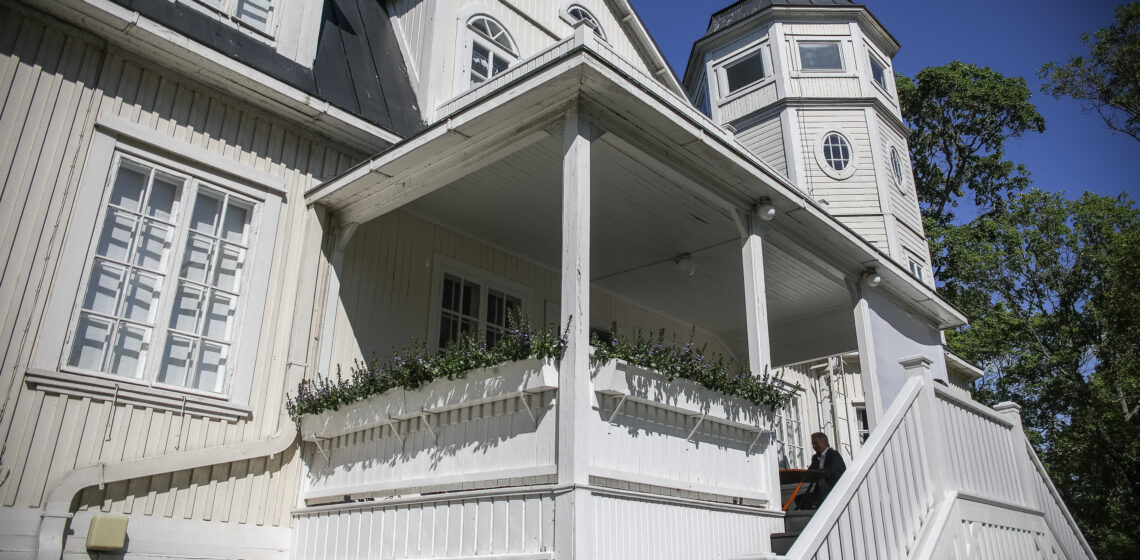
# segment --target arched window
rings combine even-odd
[[[837,129],[832,129],[821,134],[817,139],[815,147],[815,155],[820,169],[833,178],[842,180],[848,178],[855,172],[856,164],[856,156],[854,147],[847,134]]]
[[[580,21],[585,23],[588,27],[592,28],[595,34],[600,38],[605,39],[605,36],[598,21],[589,10],[577,4],[572,4],[566,10],[566,16],[568,16],[572,25]]]
[[[514,42],[504,28],[496,20],[484,15],[478,15],[470,19],[467,26],[470,32],[470,85],[477,85],[482,83],[506,69],[518,58],[518,52]]]

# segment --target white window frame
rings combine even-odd
[[[788,461],[787,466],[782,468],[798,469],[807,468],[807,458],[806,443],[808,435],[805,429],[806,425],[803,402],[805,393],[797,389],[791,396],[787,404],[776,411],[775,425],[777,450],[777,457],[784,456]]]
[[[843,76],[854,76],[849,58],[849,51],[852,42],[850,36],[816,36],[804,35],[792,37],[792,54],[794,65],[793,77],[822,76],[838,77]],[[805,69],[801,58],[800,49],[800,44],[823,44],[835,44],[839,50],[841,69]]]
[[[161,409],[194,411],[208,416],[231,417],[247,415],[270,276],[275,241],[284,193],[284,181],[197,147],[177,141],[122,118],[104,116],[99,119],[62,252],[45,313],[45,325],[68,325],[67,329],[43,328],[28,370],[37,384],[58,392],[62,383],[81,394],[105,394],[111,386],[119,402],[140,402]],[[224,191],[254,204],[243,278],[244,289],[235,314],[223,392],[212,392],[155,381],[153,360],[160,358],[168,321],[156,321],[150,344],[146,375],[139,379],[81,369],[68,365],[74,334],[74,324],[86,290],[96,244],[106,210],[106,201],[110,193],[110,179],[120,155],[195,178],[216,190]],[[167,278],[161,298],[169,298],[177,280]],[[173,242],[171,260],[183,251]]]
[[[281,20],[280,13],[286,0],[268,0],[269,12],[265,29],[261,29],[252,24],[241,19],[237,14],[237,8],[244,0],[217,0],[219,5],[215,6],[208,0],[178,0],[198,11],[212,16],[232,26],[260,36],[271,41],[276,35],[278,25]]]
[[[494,55],[509,60],[507,70],[518,62],[520,58],[520,47],[514,37],[505,25],[497,18],[485,12],[476,12],[461,19],[461,32],[463,39],[460,45],[460,57],[456,63],[461,65],[461,71],[456,72],[456,91],[461,92],[481,86],[493,79],[498,74],[491,74],[484,82],[477,84],[471,83],[471,64],[476,40]],[[508,50],[472,27],[471,23],[480,18],[485,18],[493,22],[503,30],[515,51]]]
[[[520,299],[520,308],[528,318],[532,317],[530,312],[533,299],[533,290],[529,287],[452,258],[437,254],[433,258],[432,288],[428,329],[425,339],[428,343],[429,349],[433,351],[439,351],[439,333],[442,311],[442,296],[445,276],[449,275],[480,285],[479,322],[478,332],[483,335],[486,329],[487,311],[487,297],[490,289]]]
[[[905,172],[902,157],[897,146],[891,145],[888,157],[891,168],[890,172],[900,193],[906,194],[908,191],[905,179]]]
[[[877,88],[887,97],[893,97],[890,84],[893,75],[890,64],[884,62],[884,58],[879,56],[869,45],[865,48],[868,59],[868,80],[873,86]],[[884,82],[880,83],[874,79],[874,74],[873,67],[877,64],[882,67]]]
[[[733,100],[757,90],[773,82],[775,78],[773,70],[773,66],[767,40],[766,39],[741,49],[715,62],[711,65],[717,86],[717,97],[720,104]],[[727,74],[727,69],[743,59],[758,54],[764,71],[763,76],[759,79],[730,92]]]
[[[600,39],[608,42],[607,36],[598,19],[593,12],[580,3],[576,2],[570,2],[565,5],[559,13],[560,18],[572,27],[573,27],[580,21],[586,20],[586,25],[592,28],[596,36]],[[569,13],[573,9],[578,9],[587,14],[588,18],[577,19]]]
[[[817,136],[814,147],[815,157],[817,165],[828,176],[838,180],[843,180],[852,176],[858,168],[859,149],[848,132],[841,127],[827,125],[822,130]],[[850,160],[843,170],[836,170],[827,163],[824,151],[824,141],[830,134],[838,134],[845,139],[850,150]]]

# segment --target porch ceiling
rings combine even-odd
[[[743,273],[740,233],[729,211],[690,191],[683,180],[665,167],[645,163],[645,157],[608,132],[593,142],[591,168],[591,282],[595,287],[714,333],[740,357],[747,356]],[[515,153],[471,173],[405,206],[404,210],[557,271],[561,268],[562,137],[550,134]],[[777,329],[779,323],[850,304],[845,288],[772,243],[765,243],[765,270],[770,324]],[[684,273],[673,260],[688,252],[697,268],[691,276]]]

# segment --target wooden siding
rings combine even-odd
[[[262,439],[276,431],[286,389],[284,381],[294,302],[298,299],[299,256],[307,213],[302,192],[348,167],[350,158],[267,115],[186,80],[123,57],[74,29],[51,27],[33,15],[7,8],[0,10],[0,130],[0,177],[4,177],[0,200],[0,256],[5,264],[0,273],[0,343],[0,386],[4,400],[0,428],[6,447],[4,462],[12,470],[0,490],[2,506],[39,507],[52,481],[74,468]],[[76,292],[77,286],[52,285],[65,232],[73,212],[91,209],[73,208],[95,131],[94,122],[99,115],[118,116],[168,138],[172,158],[182,145],[203,149],[239,165],[284,179],[287,204],[278,223],[269,293],[253,297],[265,297],[264,324],[282,327],[262,329],[250,400],[251,416],[236,422],[120,403],[114,404],[105,397],[54,395],[26,388],[23,380],[38,333],[60,328],[59,319],[44,316],[49,291]],[[83,493],[80,507],[135,514],[275,525],[287,524],[300,468],[295,449],[273,457],[217,465],[92,488]]]
[[[769,106],[777,100],[776,83],[772,81],[747,94],[736,97],[718,106],[720,122],[729,122],[748,115]]]
[[[433,3],[420,0],[396,0],[391,2],[388,8],[390,15],[398,21],[402,32],[402,38],[412,59],[406,62],[409,70],[420,75],[424,74],[423,65],[428,55],[428,29],[432,22],[432,15],[429,7]]]
[[[345,250],[332,351],[332,365],[346,367],[356,360],[370,359],[374,355],[383,361],[396,349],[407,345],[414,339],[424,341],[434,334],[428,332],[432,313],[433,277],[437,256],[447,258],[528,288],[530,292],[523,309],[534,324],[545,322],[546,301],[558,303],[561,286],[559,273],[403,211],[397,211],[360,226]],[[674,332],[679,339],[686,340],[692,326],[669,318],[604,291],[594,289],[591,295],[591,324],[604,328],[616,320],[621,333],[632,336],[634,329],[654,331],[664,328],[670,337]],[[696,341],[698,345],[708,343],[711,352],[730,354],[720,341],[698,330]]]
[[[879,116],[879,133],[881,140],[880,154],[883,165],[887,167],[887,173],[891,196],[890,203],[891,210],[897,219],[916,231],[922,232],[922,224],[907,142],[884,117]],[[903,177],[902,190],[898,187],[891,164],[890,153],[892,146],[897,149]]]
[[[729,558],[771,550],[769,535],[783,530],[783,522],[781,518],[742,508],[730,508],[720,509],[697,506],[687,503],[670,503],[630,496],[615,496],[595,493],[593,522],[594,546],[586,556],[598,560],[652,559],[657,560],[686,560],[696,558]]]
[[[788,97],[827,98],[843,98],[858,97],[860,93],[860,82],[858,77],[825,77],[802,76],[791,78],[788,89]]]
[[[738,127],[737,140],[742,145],[780,173],[787,176],[787,165],[780,114],[778,113],[758,122],[751,122],[744,126]]]
[[[549,491],[510,492],[472,497],[437,497],[435,501],[402,501],[398,503],[376,503],[339,509],[314,509],[300,512],[296,518],[291,558],[299,560],[327,560],[351,558],[393,559],[495,556],[530,553],[534,559],[551,557],[537,553],[554,551],[554,497]]]
[[[784,23],[784,35],[806,35],[829,36],[849,36],[851,31],[849,25],[845,23],[826,23],[828,24],[816,23],[811,24],[803,23]]]
[[[338,502],[343,496],[368,497],[472,489],[476,483],[485,482],[481,487],[494,487],[511,485],[499,479],[539,476],[537,467],[548,467],[552,474],[554,469],[555,415],[551,412],[553,392],[540,395],[528,395],[526,405],[516,398],[431,414],[429,419],[414,418],[337,437],[322,443],[322,450],[309,445],[308,474],[303,495],[305,499],[334,496]]]

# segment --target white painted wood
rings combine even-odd
[[[769,335],[767,299],[765,282],[763,240],[770,226],[760,214],[759,206],[751,210],[744,218],[747,230],[742,249],[746,317],[748,333],[749,367],[753,376],[765,375],[772,365]]]

